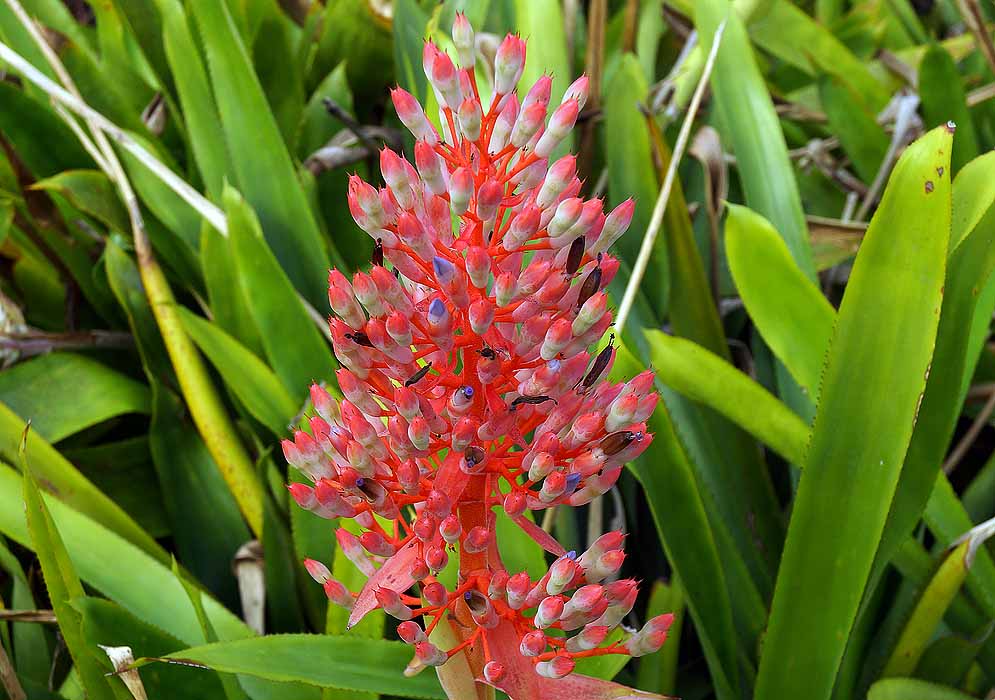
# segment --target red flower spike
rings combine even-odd
[[[494,58],[494,99],[481,103],[473,70],[476,55],[473,29],[460,14],[452,30],[459,64],[431,43],[426,45],[422,64],[439,101],[442,133],[433,128],[415,98],[399,88],[390,93],[399,117],[417,139],[412,161],[386,148],[379,155],[384,189],[350,177],[347,198],[352,217],[381,247],[374,265],[350,278],[335,270],[329,274],[330,331],[341,368],[335,375],[345,399],[338,401],[317,384],[310,391],[316,417],[282,444],[285,458],[311,482],[287,485],[297,504],[323,517],[353,519],[335,534],[342,551],[369,579],[359,594],[350,593],[321,563],[308,559],[304,565],[333,602],[351,609],[350,627],[378,606],[399,620],[398,635],[416,650],[413,668],[442,665],[451,655],[464,653],[475,678],[517,698],[574,696],[578,700],[620,697],[635,691],[572,673],[577,659],[606,654],[642,655],[656,650],[665,638],[671,617],[658,617],[623,641],[605,641],[631,610],[637,595],[635,582],[625,579],[604,585],[624,564],[622,533],[607,533],[577,557],[540,528],[525,511],[586,503],[613,487],[625,462],[639,455],[651,442],[645,423],[658,403],[650,371],[617,386],[604,381],[614,358],[614,345],[602,338],[613,322],[605,289],[619,268],[608,250],[630,224],[635,203],[628,199],[606,215],[602,201],[582,199],[574,155],[549,159],[571,130],[589,94],[587,77],[575,80],[559,103],[550,103],[551,78],[544,75],[522,95],[515,92],[525,64],[525,41],[509,34]],[[506,570],[499,553],[495,521],[499,509],[556,559],[542,577]],[[459,566],[456,587],[450,591],[435,578],[451,561]],[[440,623],[448,626],[445,648],[427,638]]]

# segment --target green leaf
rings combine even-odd
[[[98,489],[43,438],[33,431],[28,431],[25,454],[33,473],[54,493],[67,504],[99,522],[161,561],[168,557],[160,546],[121,508]],[[26,421],[17,415],[4,404],[0,402],[0,455],[11,461],[16,460]]]
[[[329,115],[323,103],[323,98],[329,98],[349,113],[354,113],[353,98],[347,81],[346,66],[342,63],[329,72],[312,94],[304,110],[296,138],[298,156],[302,161],[325,144],[343,128],[340,122]]]
[[[237,505],[208,451],[177,397],[159,382],[153,382],[154,411],[149,433],[149,441],[153,461],[163,492],[163,498],[178,558],[203,585],[223,601],[233,604],[239,599],[236,583],[231,571],[231,563],[238,548],[252,538]]]
[[[957,126],[957,134],[954,140],[951,166],[956,173],[980,152],[973,121],[968,108],[962,79],[950,54],[938,45],[932,44],[923,56],[919,66],[919,93],[925,126],[930,129],[952,120]]]
[[[202,646],[173,653],[166,657],[181,662],[194,662],[222,672],[241,673],[277,681],[295,681],[317,686],[384,693],[416,698],[446,698],[434,674],[429,672],[406,678],[402,672],[412,655],[411,647],[402,643],[343,636],[294,634],[290,635],[275,635]]]
[[[44,102],[29,95],[9,82],[2,82],[0,86],[0,102],[5,106],[0,112],[0,130],[13,148],[21,162],[38,179],[55,175],[66,170],[93,168],[93,163],[70,130]]]
[[[851,162],[857,174],[866,185],[872,183],[885,158],[889,145],[889,139],[862,97],[843,79],[829,74],[818,81],[820,101],[828,119],[830,131],[839,138],[843,150]]]
[[[214,324],[183,307],[177,307],[186,331],[219,372],[228,387],[254,417],[269,428],[277,437],[287,434],[287,426],[299,408],[272,370],[250,351]]]
[[[156,626],[188,645],[203,643],[200,628],[182,587],[168,568],[110,530],[51,496],[44,495],[45,504],[63,540],[73,568],[82,580],[144,621]],[[0,531],[24,546],[32,547],[21,496],[21,476],[9,466],[0,465]],[[246,638],[252,634],[248,627],[215,600],[205,594],[203,599],[206,611],[221,639]]]
[[[648,334],[651,340],[653,364],[660,382],[689,398],[703,403],[724,415],[793,463],[800,462],[804,457],[808,436],[808,427],[800,418],[761,385],[718,356],[690,341],[655,331]]]
[[[203,42],[221,122],[239,187],[258,214],[268,244],[293,283],[312,304],[319,304],[326,295],[325,284],[329,265],[328,248],[320,235],[275,119],[266,100],[248,55],[225,3],[220,0],[190,2],[188,6],[197,22]]]
[[[642,485],[669,563],[685,583],[688,607],[703,647],[717,696],[721,700],[738,696],[738,663],[730,600],[716,543],[691,465],[676,433],[666,405],[660,405],[648,422],[648,431],[654,435],[653,442],[639,459],[628,465]],[[623,375],[636,373],[641,364],[620,345],[613,373]]]
[[[12,635],[15,667],[20,678],[42,684],[47,684],[51,666],[51,655],[46,631],[42,625],[28,622],[14,622],[12,626]],[[18,560],[7,547],[4,541],[0,537],[0,568],[6,571],[12,581],[10,602],[13,609],[38,609],[30,584]]]
[[[626,138],[618,140],[605,139],[605,158],[608,169],[609,203],[613,207],[631,196],[637,201],[629,235],[621,238],[616,246],[619,256],[632,266],[635,262],[649,223],[658,188],[649,131],[639,104],[647,99],[649,88],[635,55],[626,54],[608,87],[604,106],[606,134],[626,134]],[[659,319],[666,315],[670,281],[667,240],[660,236],[654,245],[642,286],[647,299]],[[530,55],[529,65],[536,60]],[[539,42],[532,42],[530,48]]]
[[[110,646],[130,646],[136,657],[159,657],[184,648],[183,642],[154,626],[140,620],[119,605],[106,600],[85,597],[72,600],[72,606],[81,615],[83,634],[90,648],[95,649],[97,645]],[[174,665],[158,664],[143,668],[140,674],[144,687],[151,697],[169,698],[179,700],[190,700],[220,697],[222,689],[216,676],[192,668]]]
[[[177,0],[156,0],[163,25],[162,41],[182,109],[184,122],[194,159],[210,196],[216,200],[221,194],[224,178],[231,170],[230,160],[225,144],[225,135],[211,91],[211,85],[181,2]]]
[[[130,224],[127,217],[127,213],[119,199],[113,185],[103,172],[94,170],[68,170],[56,174],[51,177],[40,180],[32,185],[32,189],[38,189],[56,193],[64,197],[82,211],[94,217],[111,230],[122,233],[130,231]]]
[[[943,128],[928,133],[907,149],[898,162],[858,254],[842,305],[826,365],[820,402],[792,514],[757,680],[756,700],[790,697],[828,698],[849,636],[893,497],[925,384],[933,349],[942,296],[950,216],[949,158],[952,134]],[[884,350],[901,346],[898,356]],[[949,174],[938,178],[938,167]],[[888,398],[869,401],[867,396]]]
[[[32,421],[32,429],[49,442],[55,442],[114,417],[130,413],[150,414],[149,392],[146,386],[86,356],[67,352],[53,352],[18,364],[0,374],[0,400],[19,415]],[[67,388],[71,387],[72,401],[52,401]]]
[[[814,278],[814,265],[799,193],[781,127],[742,22],[726,0],[704,0],[695,6],[695,22],[704,52],[709,50],[717,27],[725,18],[727,22],[711,79],[723,142],[736,154],[739,173],[747,206],[768,219],[785,241],[799,268],[810,278]]]
[[[69,601],[84,596],[84,591],[55,524],[44,503],[33,476],[27,474],[23,481],[24,512],[33,547],[38,556],[52,608],[56,615],[61,633],[88,696],[95,700],[109,699],[114,697],[103,670],[84,641],[79,613],[69,605]]]
[[[949,552],[933,577],[923,591],[914,609],[905,624],[893,651],[882,673],[882,677],[907,676],[914,672],[930,640],[948,608],[964,582],[969,566],[968,554],[970,543],[969,539]]]
[[[745,207],[729,204],[725,228],[726,252],[729,267],[739,293],[753,322],[774,354],[779,358],[810,399],[816,401],[825,353],[828,347],[835,318],[835,311],[816,286],[797,266],[784,242],[766,219]]]
[[[906,678],[897,678],[878,681],[871,688],[867,696],[868,700],[970,700],[972,697],[950,687],[939,685],[916,679]]]
[[[280,264],[267,247],[259,229],[259,224],[251,207],[235,190],[228,188],[223,198],[229,223],[230,243],[246,304],[255,319],[268,360],[292,398],[299,397],[301,404],[312,381],[330,378],[335,371],[335,364],[330,350],[298,298],[291,283],[281,268]],[[326,268],[321,275],[323,281],[328,277]],[[283,419],[290,419],[296,410]]]

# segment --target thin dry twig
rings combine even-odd
[[[971,447],[995,410],[995,390],[992,390],[983,406],[968,429],[943,463],[942,468],[945,474],[949,475],[955,469]]]
[[[616,322],[617,333],[621,334],[623,330],[642,279],[646,271],[655,241],[660,231],[664,214],[679,164],[688,142],[692,125],[706,88],[720,45],[726,24],[724,20],[715,32],[709,54],[680,131],[677,138],[671,160],[653,210],[649,225],[645,233],[639,253],[621,302]]]
[[[995,72],[995,46],[987,29],[983,14],[978,0],[958,0],[957,4],[965,23],[972,34],[979,50],[988,63],[991,70]]]
[[[52,610],[30,610],[4,609],[0,611],[0,621],[11,622],[23,622],[47,624],[57,624],[56,616]]]
[[[0,683],[6,691],[7,696],[12,700],[26,700],[26,694],[18,678],[8,655],[2,644],[0,644]]]
[[[876,175],[863,200],[855,216],[856,220],[861,221],[865,220],[871,207],[876,201],[887,180],[903,146],[907,143],[908,136],[917,119],[916,111],[919,104],[919,97],[913,93],[896,97],[894,129],[889,147]]]

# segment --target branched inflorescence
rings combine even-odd
[[[629,199],[605,216],[601,199],[582,200],[573,155],[551,158],[574,125],[587,97],[587,78],[572,83],[559,106],[549,107],[551,79],[543,75],[520,101],[515,91],[525,60],[525,41],[508,34],[494,60],[493,97],[482,103],[474,71],[474,33],[460,15],[452,31],[461,69],[431,43],[425,45],[424,68],[440,105],[441,136],[412,95],[399,88],[391,93],[398,116],[415,137],[415,165],[387,148],[379,156],[385,187],[379,190],[353,175],[347,197],[354,220],[378,242],[373,266],[349,279],[334,269],[329,275],[330,324],[343,400],[336,402],[324,388],[313,385],[310,430],[284,442],[285,456],[314,483],[289,485],[297,504],[325,518],[352,518],[359,528],[337,531],[338,546],[370,580],[358,595],[346,590],[319,561],[304,562],[333,602],[352,609],[351,625],[376,606],[402,621],[397,630],[422,665],[438,665],[465,649],[483,680],[504,688],[524,665],[546,679],[570,675],[578,658],[607,654],[641,655],[658,649],[665,637],[671,616],[655,617],[640,632],[609,636],[631,610],[637,594],[635,580],[614,580],[624,559],[622,533],[608,532],[580,556],[566,551],[524,514],[558,505],[580,506],[613,487],[624,464],[645,450],[652,438],[644,427],[657,402],[650,371],[619,385],[604,380],[616,354],[611,340],[590,354],[612,325],[605,289],[619,265],[606,251],[629,225],[635,203]],[[557,558],[540,580],[504,568],[494,536],[500,510]],[[443,650],[427,637],[442,620],[450,620],[461,642]],[[436,577],[457,556],[459,582],[449,591]]]

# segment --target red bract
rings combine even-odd
[[[287,460],[314,482],[290,486],[297,504],[325,518],[352,517],[362,534],[338,530],[338,546],[370,578],[363,590],[351,597],[320,563],[305,562],[334,602],[352,607],[350,625],[378,606],[401,621],[400,638],[414,645],[417,664],[436,666],[465,650],[477,678],[524,698],[571,674],[577,659],[604,654],[644,655],[662,645],[670,618],[657,618],[629,638],[608,637],[632,609],[637,593],[634,580],[612,581],[624,559],[621,533],[608,533],[578,557],[524,517],[524,511],[587,503],[614,486],[624,463],[644,451],[652,439],[644,427],[658,400],[648,371],[621,385],[604,381],[616,351],[602,340],[613,319],[604,289],[619,267],[606,250],[628,227],[634,206],[630,199],[605,216],[601,200],[583,201],[573,155],[549,160],[574,125],[587,94],[587,79],[575,81],[561,104],[549,108],[550,80],[544,75],[520,101],[514,91],[524,63],[525,42],[509,34],[496,54],[494,95],[482,104],[473,72],[472,30],[461,15],[453,31],[461,67],[430,43],[423,64],[440,106],[441,135],[412,96],[399,88],[391,94],[399,116],[416,138],[415,165],[386,148],[379,159],[386,187],[379,190],[353,175],[347,197],[355,221],[383,247],[372,268],[349,279],[336,270],[329,275],[330,327],[341,370],[336,374],[344,399],[338,402],[319,386],[311,388],[316,417],[283,446]],[[500,509],[557,559],[539,580],[504,569],[497,545],[494,519]],[[427,634],[451,617],[460,644],[440,650]],[[458,562],[458,586],[447,591],[434,577],[453,559]],[[593,681],[591,696],[611,697],[610,685]]]

